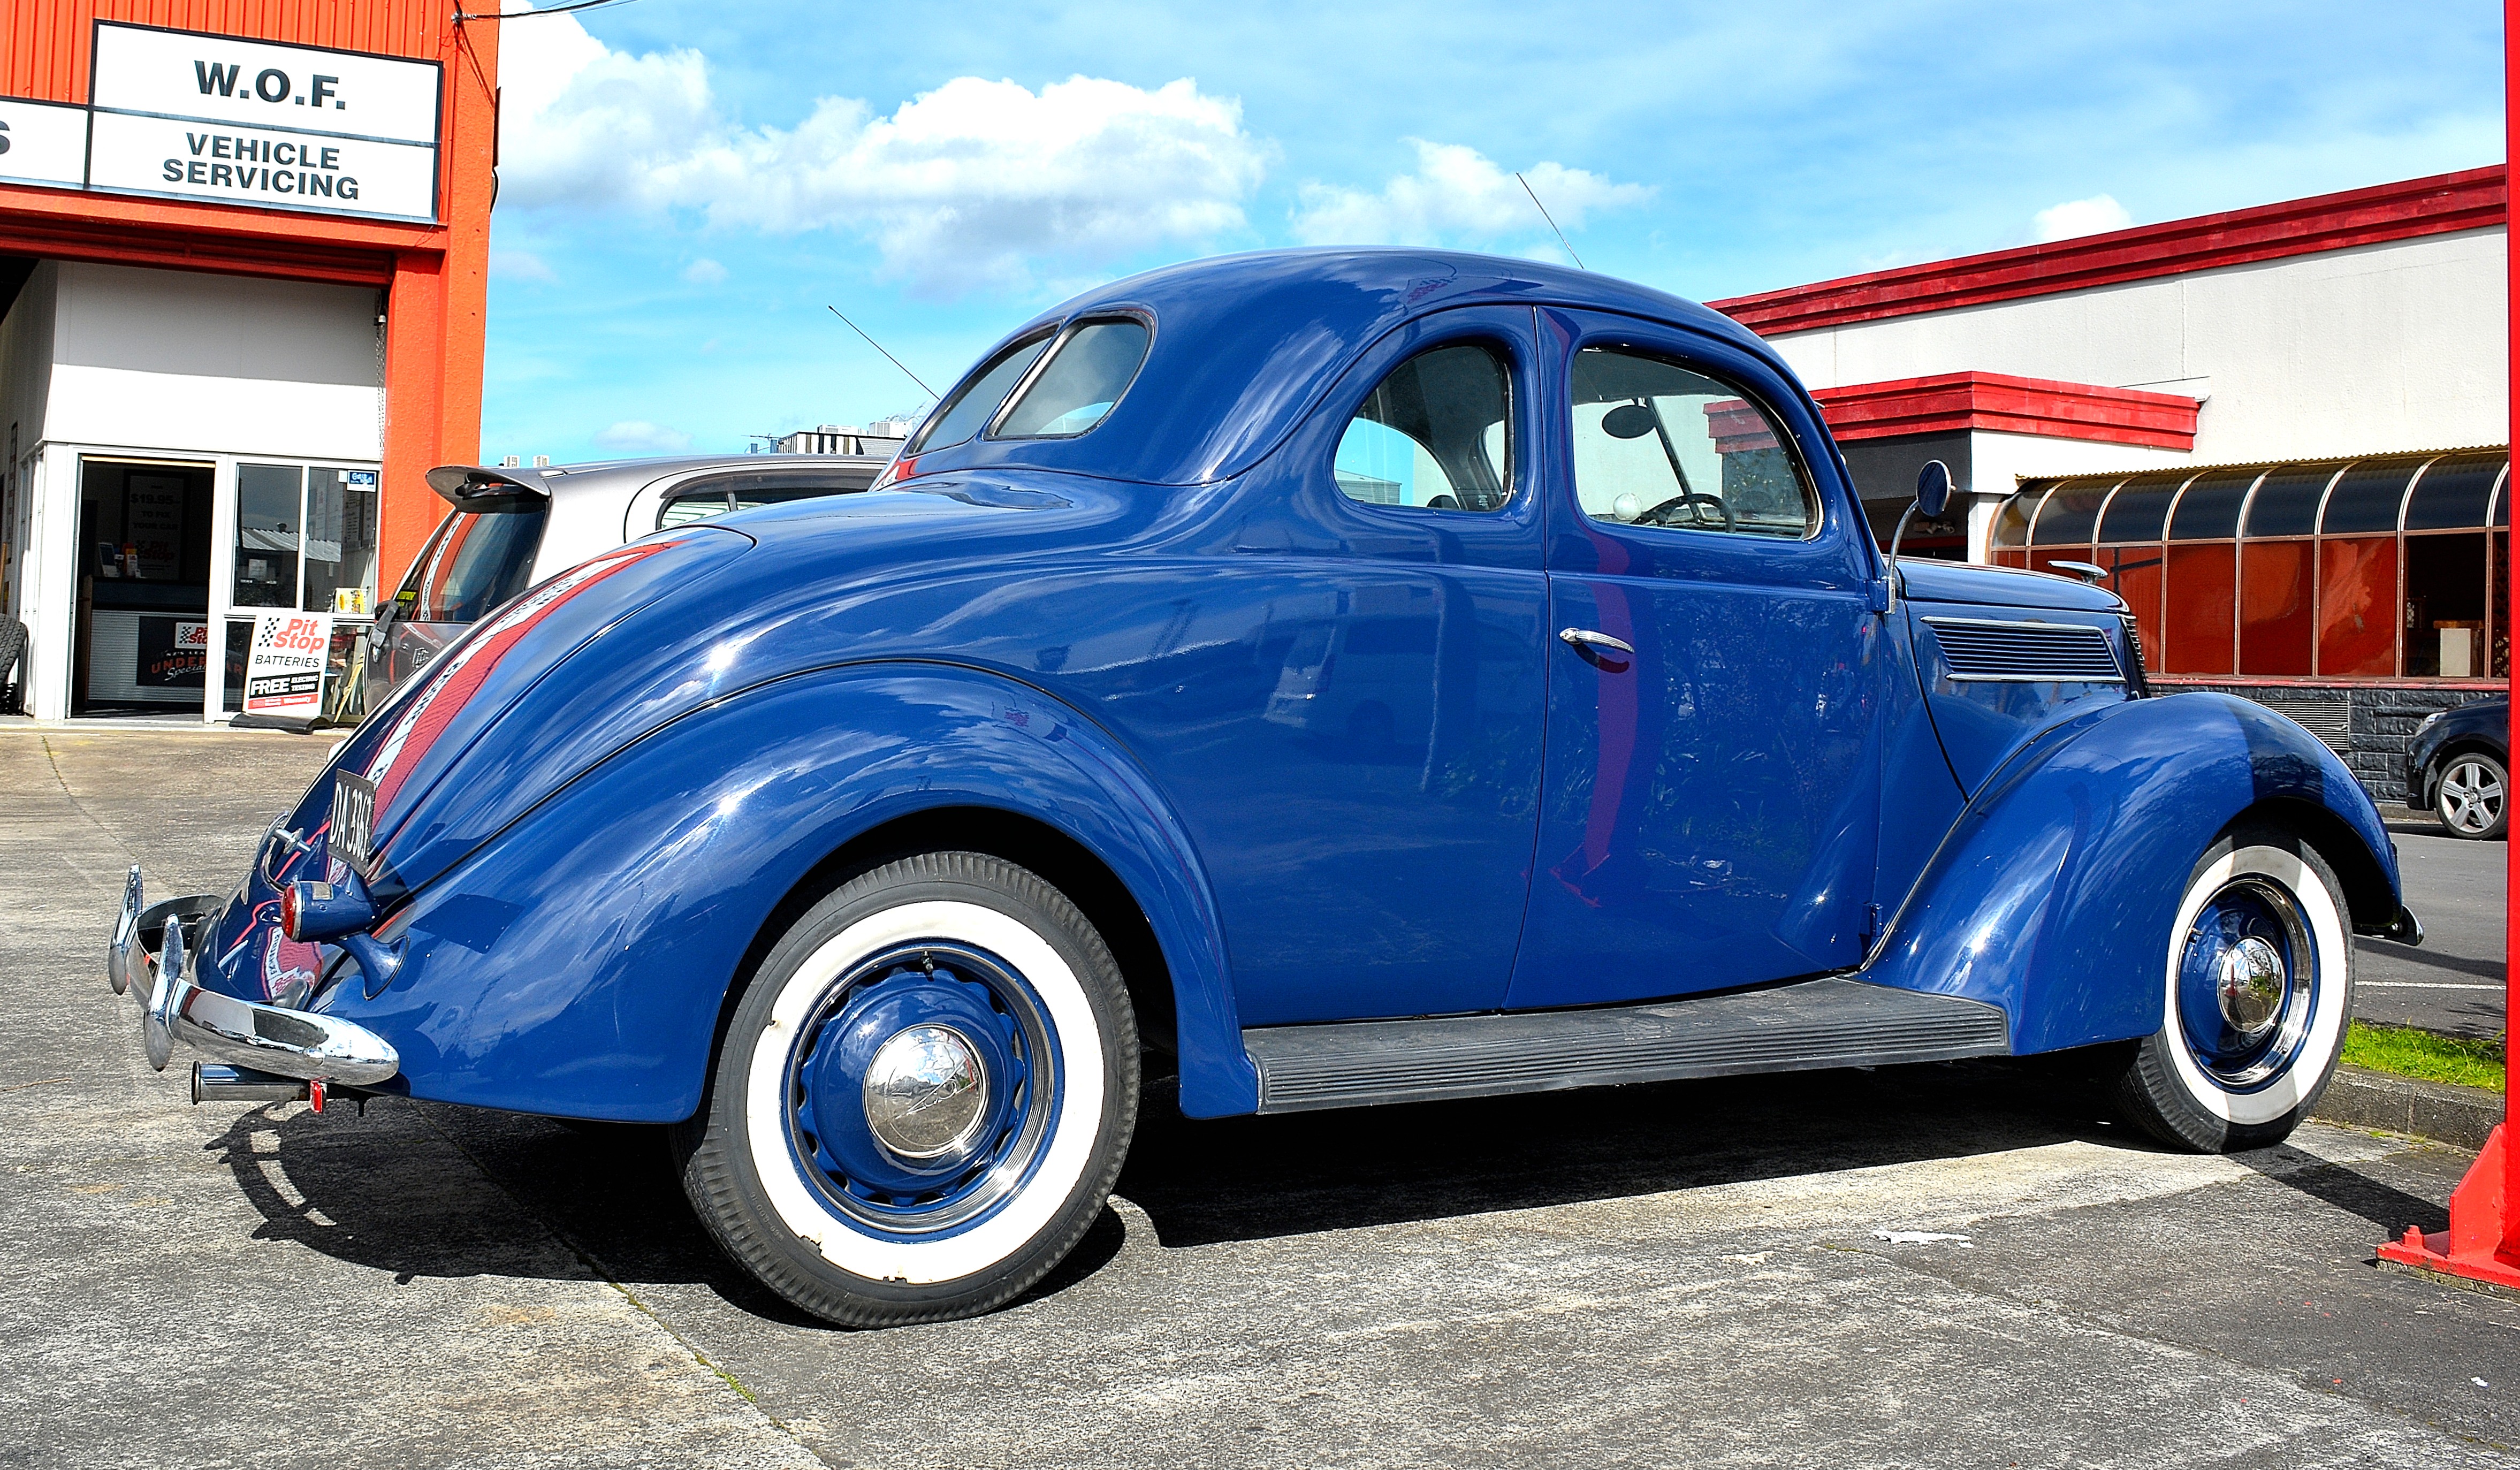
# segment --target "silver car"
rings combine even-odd
[[[536,583],[590,557],[658,529],[762,505],[866,490],[889,463],[885,457],[842,455],[739,455],[622,461],[546,468],[448,466],[429,470],[427,480],[452,506],[393,598],[381,609],[370,642],[363,679],[370,709],[472,624]]]

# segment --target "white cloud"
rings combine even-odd
[[[2061,202],[2037,212],[2033,219],[2034,241],[2041,244],[2128,228],[2135,223],[2128,210],[2111,196],[2104,194],[2086,199]]]
[[[1308,243],[1353,245],[1431,245],[1456,240],[1481,242],[1554,238],[1521,182],[1472,148],[1411,139],[1419,158],[1416,172],[1393,177],[1376,193],[1306,183],[1292,223],[1296,237]],[[1646,186],[1616,183],[1589,171],[1542,161],[1522,172],[1558,226],[1571,234],[1582,229],[1589,212],[1642,204],[1653,192]]]
[[[688,433],[646,421],[620,421],[596,434],[595,442],[603,448],[629,454],[661,454],[685,451],[691,447],[692,436]]]
[[[721,285],[728,277],[728,272],[723,265],[713,259],[701,257],[686,267],[681,274],[683,281],[703,287]]]
[[[871,237],[890,269],[926,294],[949,294],[980,286],[1024,289],[1042,274],[1098,269],[1159,245],[1196,245],[1244,229],[1243,202],[1257,186],[1273,151],[1243,130],[1238,102],[1206,95],[1188,77],[1151,90],[1082,75],[1033,91],[1014,82],[960,76],[880,115],[865,101],[824,97],[796,128],[736,128],[715,110],[703,56],[689,50],[634,56],[611,51],[565,16],[512,28],[502,124],[502,203],[524,209],[620,206],[701,211],[711,225],[785,234],[831,227]]]
[[[690,49],[634,56],[613,51],[588,34],[574,17],[555,16],[506,28],[502,35],[500,131],[500,204],[527,208],[657,202],[653,177],[718,131],[703,56]]]
[[[489,268],[492,278],[533,284],[557,284],[560,277],[537,255],[528,251],[511,250],[493,250],[489,257]]]

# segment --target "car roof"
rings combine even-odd
[[[428,482],[442,497],[458,507],[476,497],[537,495],[552,499],[555,511],[593,498],[617,506],[657,481],[692,479],[718,472],[755,472],[785,478],[842,468],[858,472],[878,471],[890,461],[885,456],[762,454],[726,455],[638,458],[535,468],[505,466],[443,466],[428,471]]]
[[[1743,327],[1698,303],[1607,276],[1531,261],[1440,250],[1330,248],[1264,251],[1210,257],[1132,276],[1078,295],[1023,324],[979,360],[986,363],[1006,347],[1081,316],[1129,314],[1152,321],[1154,334],[1134,384],[1105,419],[1087,433],[1067,439],[972,440],[919,456],[917,473],[1002,465],[1071,470],[1160,484],[1202,484],[1242,472],[1292,427],[1345,367],[1397,325],[1436,311],[1476,304],[1545,305],[1613,312],[1677,324],[1723,338],[1774,364],[1776,355]]]

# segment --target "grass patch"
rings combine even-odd
[[[2373,1026],[2357,1021],[2350,1024],[2343,1049],[2344,1062],[2413,1079],[2503,1091],[2505,1084],[2505,1044],[2502,1039],[2475,1040],[2450,1037],[2412,1028]]]

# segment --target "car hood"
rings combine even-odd
[[[1899,562],[1907,597],[1923,601],[2063,610],[2121,611],[2126,604],[2114,594],[2075,579],[2048,573],[1992,566],[1902,557]]]
[[[451,646],[365,724],[333,764],[375,782],[373,892],[389,909],[595,764],[684,714],[783,675],[863,657],[951,655],[932,636],[938,608],[962,605],[953,586],[979,567],[1018,576],[1025,556],[1102,533],[1127,504],[1107,490],[1031,487],[999,479],[948,477],[899,490],[801,502],[733,515],[636,541],[563,571],[499,610]],[[317,780],[292,821],[299,832],[317,831],[329,814],[334,780]]]

